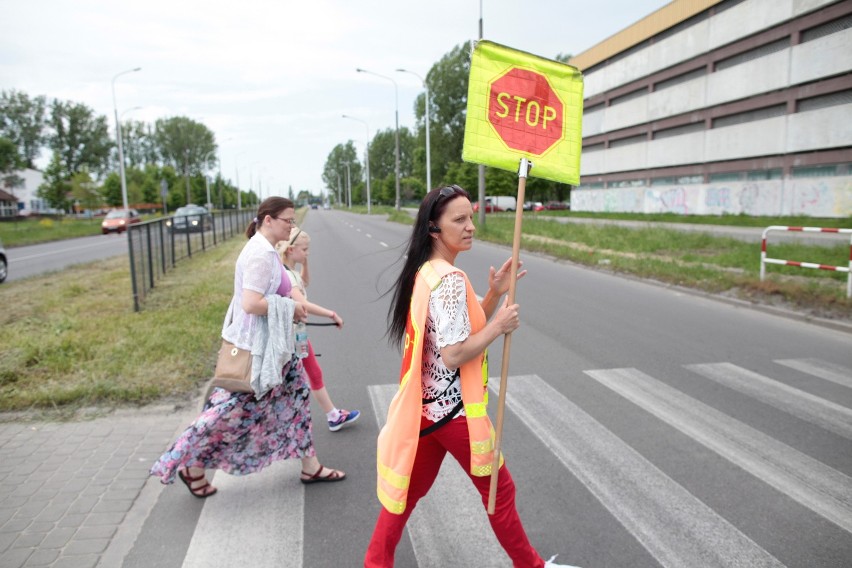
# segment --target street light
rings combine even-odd
[[[210,192],[209,177],[205,172],[205,180],[207,197],[207,201],[206,206],[208,210],[212,210],[212,205]],[[215,149],[206,154],[203,161],[204,165],[208,163],[208,158],[212,155],[217,154]]]
[[[357,72],[371,74],[390,81],[393,83],[395,90],[395,171],[395,187],[396,191],[395,200],[395,209],[400,210],[400,182],[399,159],[400,150],[399,145],[398,102],[398,86],[395,80],[390,77],[359,68],[358,67]]]
[[[369,124],[365,121],[345,114],[341,117],[361,122],[365,125],[367,133],[367,139],[365,156],[366,168],[367,205],[367,215],[371,214],[371,189],[370,178],[369,157],[370,137]]]
[[[123,204],[125,210],[129,210],[128,202],[126,182],[124,162],[122,138],[120,120],[116,102],[115,89],[115,82],[118,77],[127,74],[140,71],[142,67],[135,68],[123,71],[113,76],[111,83],[115,119],[116,121],[116,132],[119,156],[119,165]]]
[[[421,76],[414,72],[402,68],[395,70],[398,72],[408,73],[413,75],[420,79],[425,90],[425,124],[426,132],[425,136],[426,152],[426,192],[432,190],[431,179],[430,148],[430,104],[429,89],[427,83]]]

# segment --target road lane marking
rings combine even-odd
[[[302,465],[299,459],[277,461],[259,472],[244,476],[234,476],[218,471],[211,483],[219,489],[216,495],[206,499],[183,563],[183,568],[228,568],[245,563],[256,567],[303,568],[304,489],[298,478]],[[240,561],[234,554],[243,550],[248,555]]]
[[[758,478],[786,495],[847,531],[852,533],[852,478],[710,407],[635,369],[620,369],[585,371],[591,377]]]
[[[780,562],[593,418],[536,375],[511,377],[513,388],[506,393],[506,404],[604,506],[649,552],[664,567],[698,566],[712,568],[739,566],[783,568]],[[498,391],[497,381],[490,381],[493,390]],[[609,371],[586,371],[597,374]]]
[[[852,388],[852,369],[838,365],[835,365],[815,359],[797,359],[775,360],[775,363],[827,380],[846,387]]]
[[[717,363],[713,364],[704,364],[684,365],[685,368],[725,386],[846,438],[852,440],[852,410],[814,395],[730,363]]]

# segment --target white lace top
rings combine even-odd
[[[256,233],[243,248],[236,262],[234,281],[234,293],[223,324],[222,337],[240,348],[250,350],[254,337],[256,323],[259,316],[248,314],[242,309],[241,300],[243,288],[265,295],[275,294],[281,283],[282,273],[281,263],[278,254],[268,240],[260,233]]]
[[[461,401],[461,389],[460,380],[456,375],[456,369],[448,369],[444,364],[440,354],[440,348],[464,341],[472,332],[467,308],[466,289],[464,277],[458,271],[445,276],[438,287],[431,292],[424,339],[424,351],[422,363],[422,381],[423,415],[435,423],[451,412],[455,405]],[[464,415],[463,408],[456,416]]]

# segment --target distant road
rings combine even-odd
[[[111,234],[63,240],[47,243],[10,248],[6,249],[9,265],[8,282],[63,269],[73,265],[100,260],[124,254],[126,255],[128,250],[127,238],[125,234],[118,235]]]

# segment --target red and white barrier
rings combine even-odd
[[[789,260],[770,258],[766,257],[767,243],[767,234],[772,231],[815,232],[823,233],[846,234],[852,235],[852,229],[837,228],[800,227],[780,226],[769,226],[762,233],[761,252],[760,279],[762,282],[765,277],[765,264],[776,264],[842,272],[846,272],[849,276],[847,278],[847,297],[852,298],[852,237],[850,237],[850,253],[848,266],[835,266]]]

